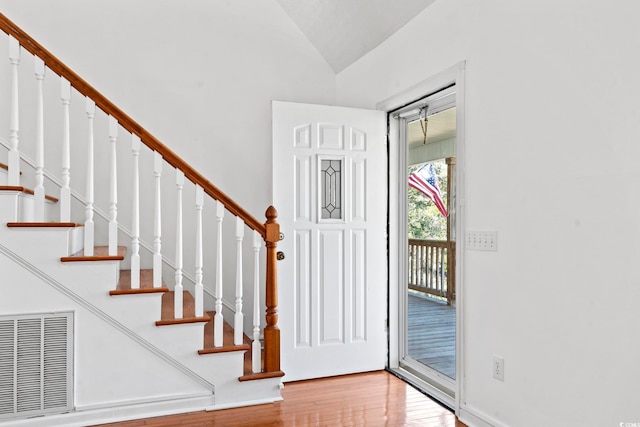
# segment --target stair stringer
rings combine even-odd
[[[243,375],[244,351],[236,351],[204,355],[200,355],[196,352],[203,347],[204,323],[190,323],[162,326],[156,326],[155,321],[160,319],[161,303],[161,294],[146,294],[110,296],[107,289],[88,288],[81,283],[76,282],[68,286],[71,290],[89,300],[100,309],[107,313],[127,328],[141,336],[198,375],[216,385],[216,404],[206,409],[214,409],[273,402],[281,399],[280,390],[281,378],[271,378],[245,382],[241,382],[237,379]]]
[[[9,250],[4,245],[0,245],[0,268],[10,280],[3,280],[0,285],[3,297],[0,301],[0,313],[6,315],[51,312],[74,312],[74,327],[74,412],[27,419],[10,419],[0,421],[0,426],[51,426],[55,425],[82,426],[141,417],[147,417],[198,410],[215,405],[213,385],[187,373],[185,369],[149,345],[143,346],[139,337],[121,328],[113,327],[118,323],[69,291],[62,285]]]
[[[154,322],[160,319],[161,303],[161,294],[109,296],[108,292],[116,287],[119,271],[119,261],[60,262],[59,257],[65,255],[69,237],[68,229],[53,228],[12,229],[0,226],[0,241],[7,241],[10,249],[29,263],[35,266],[70,291],[113,319],[124,328],[141,337],[195,374],[216,385],[216,403],[208,409],[222,407],[243,406],[280,400],[280,378],[272,378],[243,382],[237,379],[243,375],[244,353],[240,351],[201,356],[196,352],[203,347],[204,323],[174,325],[157,327]]]

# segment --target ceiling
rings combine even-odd
[[[436,0],[405,0],[399,1],[381,0],[276,0],[331,66],[336,74],[379,45]]]

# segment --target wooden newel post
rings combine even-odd
[[[277,218],[277,210],[271,205],[266,212],[267,220],[265,224],[266,231],[265,235],[266,249],[266,295],[265,299],[266,305],[266,326],[264,332],[264,372],[275,372],[280,371],[280,331],[278,327],[278,314],[277,307],[278,303],[277,274],[277,243],[280,238],[280,227],[276,220]]]

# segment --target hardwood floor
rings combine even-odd
[[[408,306],[408,353],[414,359],[450,377],[455,379],[455,307],[448,305],[444,302],[440,302],[431,298],[419,296],[409,293]]]
[[[206,412],[205,411],[154,418],[136,420],[119,423],[103,424],[102,427],[167,427],[171,426],[190,427],[231,426],[235,427],[285,426],[393,426],[448,427],[463,426],[450,411],[422,394],[406,383],[385,371],[377,371],[368,373],[288,383],[282,392],[284,400],[271,404]]]

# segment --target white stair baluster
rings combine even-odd
[[[86,100],[86,113],[89,121],[88,126],[89,131],[88,136],[88,146],[86,194],[85,222],[84,233],[84,256],[93,256],[94,252],[94,167],[94,128],[95,106],[95,102],[87,97]]]
[[[118,247],[117,199],[117,173],[116,146],[118,130],[118,123],[116,119],[109,115],[109,137],[111,148],[110,179],[110,207],[109,214],[110,214],[108,230],[108,253],[111,257],[117,255]]]
[[[220,201],[216,201],[217,240],[216,245],[216,274],[215,305],[214,328],[214,347],[221,347],[223,344],[223,325],[224,321],[222,311],[223,284],[222,283],[223,278],[222,273],[222,226],[225,207]]]
[[[235,304],[234,327],[234,345],[243,345],[243,324],[244,318],[242,310],[243,287],[242,266],[242,243],[244,235],[244,223],[241,218],[237,217],[236,220],[236,238],[237,242],[236,259],[236,297]]]
[[[254,231],[253,247],[254,253],[254,266],[253,289],[253,331],[252,354],[252,372],[257,373],[261,372],[261,353],[260,330],[260,297],[259,274],[259,257],[260,247],[262,243],[262,236],[256,231]]]
[[[153,267],[153,287],[162,287],[162,266],[161,243],[161,176],[163,159],[160,153],[154,151],[154,165],[155,187],[154,220],[154,244]]]
[[[44,177],[44,100],[43,85],[45,73],[45,64],[39,57],[34,57],[34,72],[36,77],[37,91],[36,116],[36,162],[34,195],[35,203],[34,220],[37,222],[45,222],[45,200]]]
[[[70,222],[70,216],[71,197],[70,190],[70,109],[71,87],[69,82],[65,79],[61,79],[61,96],[63,108],[63,112],[62,163],[62,186],[60,192],[60,197],[59,201],[60,207],[60,222]]]
[[[204,202],[204,191],[202,187],[197,184],[195,190],[196,214],[196,249],[195,272],[195,317],[201,317],[204,315],[203,292],[203,260],[202,221],[202,214]]]
[[[132,237],[131,248],[132,252],[131,259],[131,288],[136,289],[140,288],[140,262],[139,247],[140,249],[139,237],[140,233],[139,228],[139,156],[141,144],[140,138],[136,135],[132,133],[133,176],[132,201]]]
[[[10,122],[9,131],[10,149],[8,153],[8,186],[20,186],[20,168],[19,139],[18,135],[19,129],[19,95],[18,82],[20,55],[20,47],[19,43],[14,37],[9,36],[9,58],[11,66],[11,90],[10,113]]]
[[[183,318],[183,290],[182,279],[183,274],[182,270],[183,266],[183,260],[182,221],[182,194],[184,183],[184,173],[178,169],[176,169],[177,202],[176,233],[176,258],[175,262],[176,266],[175,276],[174,299],[174,315],[175,319],[179,319]]]

